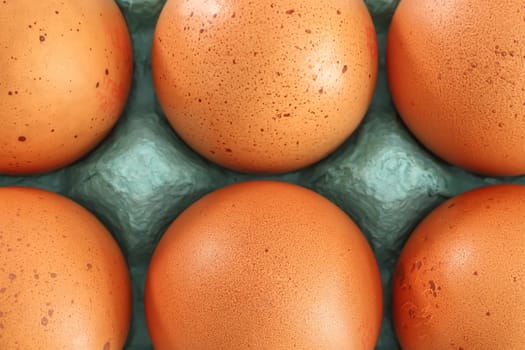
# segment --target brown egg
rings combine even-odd
[[[509,0],[504,3],[487,0],[440,1],[428,0],[402,0],[394,15],[388,35],[387,62],[388,77],[393,99],[401,116],[410,130],[430,150],[448,162],[475,172],[496,175],[512,175],[525,174],[525,76],[524,72],[525,56],[525,8],[522,0]]]
[[[132,54],[130,40],[125,21],[114,0],[80,0],[58,1],[6,0],[0,2],[0,92],[0,173],[21,175],[48,171],[63,167],[77,160],[94,148],[108,133],[116,122],[124,107],[130,86],[132,69]]]
[[[335,150],[356,128],[364,116],[371,99],[376,80],[378,55],[374,27],[366,6],[362,0],[338,0],[327,3],[319,1],[285,1],[263,0],[250,2],[242,1],[168,0],[162,12],[155,31],[152,52],[152,70],[157,96],[170,123],[181,138],[203,156],[226,167],[245,172],[275,173],[294,170],[314,163]]]
[[[162,238],[152,258],[147,277],[145,296],[146,319],[155,349],[314,349],[373,349],[379,334],[383,306],[381,281],[376,261],[367,241],[353,221],[340,209],[320,195],[299,186],[274,181],[254,181],[232,185],[209,194],[192,205],[175,220]]]
[[[398,262],[393,285],[393,315],[398,338],[404,350],[463,349],[487,350],[492,349],[520,350],[525,349],[525,229],[525,185],[498,185],[470,191],[448,201],[433,211],[415,230],[404,247]]]
[[[130,322],[131,304],[130,282],[125,260],[112,236],[96,218],[81,206],[62,196],[42,190],[23,187],[0,187],[0,349],[40,350],[45,349],[68,350],[107,350],[122,349],[127,335]]]

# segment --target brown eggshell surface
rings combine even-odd
[[[525,173],[525,8],[522,0],[509,0],[504,3],[488,0],[443,1],[426,0],[402,0],[393,17],[389,31],[387,50],[387,71],[393,99],[402,118],[417,138],[436,155],[453,164],[475,172],[496,175],[516,175]]]
[[[269,181],[254,181],[232,185],[209,194],[186,209],[173,223],[162,238],[153,256],[148,273],[145,292],[145,303],[147,323],[155,349],[335,349],[373,349],[379,334],[383,305],[381,281],[377,264],[367,241],[352,220],[332,203],[312,191],[291,184]]]
[[[152,56],[153,75],[157,96],[169,121],[179,136],[201,155],[226,167],[247,172],[275,173],[294,170],[316,162],[334,150],[353,132],[364,116],[371,99],[377,76],[377,44],[372,21],[363,0],[337,0],[326,3],[318,1],[239,1],[169,0],[161,13],[153,39]]]
[[[444,203],[423,220],[410,237],[400,256],[394,277],[393,294],[393,312],[397,335],[404,350],[440,350],[444,349],[483,350],[495,349],[518,350],[525,349],[525,247],[525,187],[520,185],[497,185],[467,192]]]
[[[116,243],[109,233],[95,217],[79,205],[64,197],[45,191],[28,188],[6,187],[0,189],[0,349],[40,350],[44,349],[83,350],[122,350],[130,323],[131,305],[130,281],[125,261]]]
[[[27,174],[53,170],[72,163],[93,149],[108,133],[117,120],[124,107],[131,83],[132,63],[131,43],[124,19],[114,0],[67,1],[51,0],[43,1],[21,0],[0,1],[0,93],[0,173],[15,174]]]

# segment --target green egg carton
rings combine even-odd
[[[230,171],[208,162],[191,150],[179,139],[168,124],[156,99],[151,77],[150,56],[153,30],[165,0],[117,0],[126,18],[134,47],[134,74],[132,88],[125,110],[113,131],[95,150],[75,164],[54,172],[35,176],[0,176],[0,186],[24,185],[47,189],[64,195],[85,206],[103,222],[116,238],[127,259],[132,277],[133,293],[133,319],[125,350],[152,349],[145,322],[143,296],[146,270],[152,253],[163,232],[177,215],[193,202],[207,193],[231,183],[252,179],[267,178],[291,182],[307,187],[323,195],[335,203],[354,219],[371,243],[381,269],[385,301],[383,325],[376,349],[385,350],[399,349],[393,328],[390,308],[391,282],[394,267],[401,248],[415,225],[434,208],[445,200],[464,191],[490,184],[501,183],[525,183],[525,177],[505,178],[482,177],[446,164],[429,153],[411,136],[397,115],[388,90],[385,69],[385,50],[388,27],[399,0],[366,0],[375,24],[379,48],[379,76],[373,101],[366,116],[357,131],[330,156],[314,165],[296,172],[264,177]]]

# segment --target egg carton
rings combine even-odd
[[[145,323],[143,299],[146,270],[152,253],[159,239],[172,220],[192,203],[207,193],[231,183],[254,179],[274,179],[302,185],[323,195],[335,203],[354,219],[371,243],[381,270],[385,299],[384,320],[376,349],[387,350],[400,349],[393,330],[390,307],[392,273],[401,248],[415,225],[434,208],[448,198],[474,188],[497,183],[525,183],[525,177],[497,178],[478,176],[442,162],[426,151],[407,130],[397,115],[388,90],[385,71],[385,47],[388,26],[399,0],[366,0],[376,28],[380,57],[379,76],[372,104],[361,125],[346,142],[327,158],[302,170],[273,176],[248,175],[224,169],[207,161],[188,148],[177,136],[168,124],[156,99],[151,77],[150,60],[152,37],[157,18],[164,4],[164,0],[118,0],[119,5],[126,18],[132,39],[134,52],[134,72],[132,88],[126,107],[118,123],[109,136],[91,153],[72,165],[54,172],[33,176],[0,176],[0,186],[25,185],[45,189],[65,195],[83,205],[96,215],[114,235],[127,259],[131,273],[133,289],[133,319],[125,350],[140,350],[152,348]]]

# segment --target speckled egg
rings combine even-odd
[[[499,349],[518,350],[525,349],[525,247],[525,185],[496,185],[470,191],[449,200],[436,209],[416,228],[403,249],[396,269],[393,286],[393,315],[398,338],[404,350],[440,350],[445,349],[462,350],[480,350]]]
[[[169,121],[178,135],[190,146],[204,157],[223,166],[244,172],[275,173],[294,170],[314,163],[334,151],[356,128],[364,116],[370,103],[376,81],[378,58],[375,30],[367,8],[362,0],[308,1],[242,1],[168,0],[159,18],[153,40],[152,55],[153,76],[158,99]]]
[[[131,305],[131,288],[126,263],[118,246],[110,234],[98,220],[84,208],[64,197],[50,192],[26,187],[2,187],[0,191],[0,349],[40,350],[45,349],[70,350],[122,350],[130,323]]]
[[[124,108],[131,82],[132,68],[132,55],[130,39],[124,19],[114,0],[74,0],[64,1],[0,0],[0,103],[0,173],[21,175],[49,171],[71,164],[89,152],[109,133]]]
[[[296,185],[271,181],[252,181],[232,185],[218,190],[204,197],[185,210],[172,224],[162,238],[154,253],[148,272],[145,290],[145,306],[147,323],[153,344],[157,350],[168,349],[318,349],[373,349],[377,340],[381,323],[383,302],[381,280],[374,255],[361,231],[343,211],[320,195]]]
[[[394,102],[403,120],[416,137],[431,151],[448,162],[474,172],[500,176],[525,174],[525,6],[523,0],[511,0],[503,2],[488,0],[439,1],[431,0],[402,0],[394,14],[388,34],[387,57],[388,78]]]

